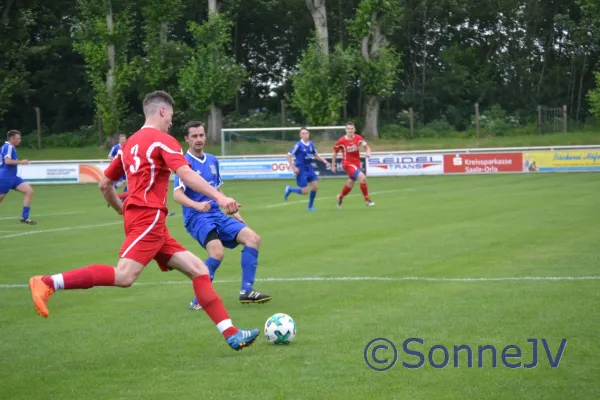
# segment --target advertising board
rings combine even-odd
[[[220,172],[222,180],[266,179],[278,179],[293,178],[294,174],[286,158],[266,158],[264,159],[224,159],[219,161]]]
[[[19,165],[17,172],[19,176],[28,182],[33,184],[37,183],[50,184],[78,183],[78,164],[30,164],[28,165]]]
[[[600,171],[600,151],[596,150],[576,150],[572,151],[567,151],[524,152],[522,158],[523,172],[585,172]]]
[[[385,155],[372,155],[367,161],[367,172],[369,176],[396,176],[419,175],[432,175],[443,174],[444,170],[444,158],[442,154],[389,154]]]
[[[460,153],[458,154],[448,154],[444,155],[444,167],[443,169],[445,174],[462,173],[484,173],[522,172],[522,153],[494,153],[466,154]]]

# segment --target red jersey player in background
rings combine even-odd
[[[342,151],[342,166],[349,178],[347,183],[343,187],[341,192],[337,197],[337,208],[341,209],[343,198],[348,195],[354,186],[354,182],[358,179],[360,184],[360,188],[364,197],[367,206],[373,206],[376,204],[371,201],[368,192],[367,180],[365,175],[360,169],[360,147],[363,146],[366,148],[366,157],[369,158],[371,153],[371,148],[363,138],[359,135],[355,134],[355,125],[351,122],[347,122],[345,129],[346,134],[337,141],[333,149],[332,160],[332,165],[331,169],[333,173],[337,173],[337,164],[336,162],[337,152]]]
[[[196,256],[186,249],[170,236],[165,223],[167,212],[167,197],[171,172],[175,172],[183,183],[194,190],[213,199],[229,214],[237,212],[240,206],[235,200],[227,197],[209,184],[199,175],[192,170],[184,156],[179,142],[167,133],[171,125],[173,110],[173,100],[169,94],[159,91],[148,94],[142,104],[147,121],[141,129],[132,135],[106,170],[99,186],[104,198],[124,219],[125,238],[119,254],[120,258],[116,268],[109,265],[96,264],[50,276],[35,276],[30,279],[29,284],[36,310],[43,317],[49,317],[47,306],[50,296],[58,290],[85,289],[98,286],[130,287],[142,271],[154,259],[162,271],[176,269],[191,279],[194,292],[199,303],[216,325],[231,348],[238,350],[251,345],[259,334],[259,329],[247,330],[237,329],[233,324],[221,299],[213,288],[206,265]],[[125,173],[129,187],[129,196],[122,204],[113,186]]]

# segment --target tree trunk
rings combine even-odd
[[[378,137],[378,118],[379,114],[380,102],[377,96],[371,95],[366,95],[365,108],[365,123],[363,131],[363,135],[374,137]]]
[[[164,58],[164,50],[167,42],[168,32],[168,23],[166,22],[161,22],[160,27],[159,37],[160,49],[160,55],[162,61]]]
[[[10,21],[9,16],[10,11],[12,4],[15,1],[13,0],[5,0],[4,8],[2,16],[2,21],[5,26],[8,25],[9,21]]]
[[[222,120],[222,109],[215,105],[211,105],[210,112],[210,119],[208,125],[208,142],[211,144],[215,144],[220,143],[221,138]]]
[[[313,18],[315,24],[320,47],[323,53],[327,55],[329,54],[329,45],[328,30],[326,10],[325,0],[306,0],[307,6]]]
[[[581,103],[582,98],[583,94],[582,92],[583,86],[583,82],[585,74],[586,65],[587,59],[587,53],[585,53],[584,56],[581,73],[579,85],[578,102],[577,106],[576,119],[579,120]]]
[[[108,106],[114,121],[118,121],[115,93],[116,78],[115,75],[115,46],[112,41],[108,43],[107,50],[108,69],[106,77],[106,88],[108,100]],[[107,4],[108,6],[106,17],[107,27],[107,31],[109,35],[113,35],[114,29],[112,6],[111,0],[108,0]],[[113,134],[116,132],[109,132],[109,134]]]

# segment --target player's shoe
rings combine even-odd
[[[367,201],[366,202],[366,206],[369,207],[375,206],[375,203],[373,201],[369,200]]]
[[[232,349],[237,351],[241,350],[245,347],[250,347],[255,341],[258,337],[260,331],[257,329],[246,330],[244,329],[239,329],[237,333],[226,338],[226,341]]]
[[[254,290],[247,292],[240,292],[239,299],[240,303],[244,304],[259,303],[257,304],[265,303],[271,300],[272,298],[270,295],[261,293]]]
[[[35,307],[37,311],[42,317],[46,318],[49,316],[49,312],[47,306],[50,297],[54,292],[54,288],[47,285],[42,281],[42,276],[35,276],[29,279],[29,286],[32,296]]]
[[[23,223],[30,225],[37,225],[37,222],[28,218],[22,218],[21,217],[20,222]]]
[[[200,304],[196,301],[192,301],[189,306],[189,309],[192,310],[199,311],[197,310],[202,310],[202,308]]]
[[[307,210],[310,211],[315,211],[318,210],[314,207],[308,207]]]
[[[167,217],[171,217],[175,215],[177,213],[173,212],[169,212],[167,215]]]
[[[284,191],[284,200],[287,201],[290,193],[290,188],[291,190],[290,186],[286,186],[285,190]]]
[[[342,208],[342,199],[340,195],[338,195],[337,198],[337,208],[340,209]]]

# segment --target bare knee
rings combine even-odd
[[[261,239],[259,235],[254,232],[250,233],[252,234],[249,234],[245,244],[245,246],[257,249],[259,248],[261,243]]]
[[[360,179],[360,183],[362,184],[366,184],[367,180],[365,176],[362,176]]]
[[[308,194],[309,190],[308,186],[303,188],[302,189],[302,194],[304,195]]]
[[[137,278],[137,275],[128,271],[124,271],[117,269],[115,272],[115,286],[126,288],[131,287]]]

